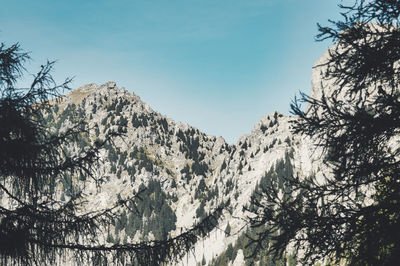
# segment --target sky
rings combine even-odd
[[[155,110],[177,121],[187,123],[210,135],[221,136],[229,143],[235,143],[241,135],[249,133],[257,122],[264,116],[276,110],[289,116],[290,102],[299,91],[310,92],[312,65],[332,43],[316,42],[317,22],[327,26],[328,20],[338,18],[338,1],[328,0],[212,0],[102,0],[70,1],[52,0],[20,0],[3,2],[0,11],[0,41],[8,45],[18,42],[24,50],[29,52],[32,59],[27,65],[28,73],[36,73],[45,60],[58,60],[53,75],[60,83],[67,77],[74,77],[73,88],[89,83],[103,84],[108,81],[115,81],[118,87],[123,87],[139,96]]]

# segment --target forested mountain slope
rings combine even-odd
[[[272,179],[283,189],[291,189],[282,182],[282,175],[292,174],[307,175],[320,173],[318,157],[309,140],[292,134],[290,130],[290,121],[295,118],[284,116],[277,112],[264,117],[254,127],[250,134],[240,137],[235,145],[227,144],[222,137],[209,136],[188,125],[174,121],[153,110],[137,96],[123,88],[118,88],[114,81],[102,85],[88,84],[74,90],[54,104],[52,112],[47,114],[47,122],[56,130],[65,130],[72,122],[83,118],[91,128],[89,138],[82,138],[69,148],[71,153],[77,152],[77,147],[93,144],[111,130],[124,134],[101,150],[99,166],[94,176],[103,179],[99,188],[91,179],[76,177],[60,182],[55,189],[62,199],[67,199],[78,193],[88,201],[86,208],[100,209],[111,206],[118,200],[127,198],[140,191],[141,200],[137,204],[136,208],[121,211],[120,218],[114,221],[113,227],[104,238],[111,243],[161,239],[178,234],[202,219],[206,214],[220,203],[229,200],[230,204],[217,228],[210,236],[196,246],[193,254],[189,254],[185,263],[191,265],[204,262],[222,265],[232,261],[240,266],[251,252],[251,247],[245,248],[246,219],[248,214],[243,207],[249,207],[250,199],[261,182]]]

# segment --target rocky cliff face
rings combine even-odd
[[[135,241],[173,236],[190,227],[221,202],[230,199],[230,212],[227,211],[219,225],[210,236],[198,244],[193,254],[189,254],[185,263],[193,265],[203,260],[209,264],[221,254],[225,256],[227,250],[235,246],[235,253],[228,258],[230,262],[241,266],[244,262],[244,248],[237,244],[245,231],[247,214],[243,210],[244,206],[249,204],[250,198],[261,179],[280,162],[287,162],[296,174],[305,175],[321,172],[319,160],[309,140],[291,133],[290,128],[290,121],[294,119],[275,112],[262,118],[254,127],[250,133],[239,138],[236,145],[229,145],[220,137],[209,136],[188,125],[174,121],[153,110],[136,95],[122,88],[118,88],[113,81],[102,85],[90,84],[78,88],[67,95],[57,104],[48,118],[57,130],[62,130],[68,127],[74,119],[85,119],[91,127],[90,138],[81,140],[74,146],[70,147],[72,153],[78,145],[84,146],[102,137],[110,130],[123,132],[126,136],[116,138],[113,145],[109,145],[102,149],[98,166],[95,175],[103,180],[99,190],[92,181],[76,177],[68,183],[60,183],[57,189],[61,198],[68,198],[77,190],[81,190],[89,202],[87,208],[103,208],[111,205],[121,198],[126,198],[141,189],[145,189],[142,204],[138,204],[138,213],[121,211],[121,219],[114,222],[114,230],[104,237],[109,242]]]
[[[198,243],[193,254],[189,254],[183,263],[194,266],[197,262],[217,265],[221,259],[234,265],[244,265],[246,252],[243,237],[246,227],[245,220],[248,214],[242,208],[248,205],[254,191],[263,178],[277,178],[288,171],[303,176],[314,174],[318,177],[328,171],[321,162],[320,152],[313,147],[312,141],[302,136],[292,134],[290,129],[293,118],[275,112],[264,117],[254,127],[250,133],[239,138],[235,145],[227,144],[223,138],[206,135],[195,128],[168,118],[153,110],[136,95],[123,88],[118,88],[114,81],[102,85],[88,84],[74,90],[59,102],[54,104],[53,112],[47,115],[47,119],[55,130],[64,130],[78,119],[85,119],[91,128],[89,139],[80,140],[69,148],[71,153],[105,135],[110,130],[124,133],[124,137],[117,137],[114,141],[114,145],[108,145],[102,149],[100,155],[101,159],[94,175],[103,180],[99,189],[92,180],[74,176],[69,182],[60,182],[56,190],[62,199],[67,199],[80,190],[88,202],[87,209],[103,208],[113,205],[117,200],[129,197],[138,191],[144,190],[141,203],[138,203],[137,212],[121,211],[120,219],[114,221],[113,229],[103,239],[111,243],[157,239],[177,235],[197,222],[221,202],[230,199],[230,205],[219,225],[209,237]],[[319,95],[321,70],[315,69],[312,77],[313,95]]]

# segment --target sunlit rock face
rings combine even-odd
[[[54,111],[51,115],[55,130],[62,130],[71,125],[71,121],[77,116],[87,121],[91,128],[90,138],[70,146],[70,153],[78,152],[78,147],[94,143],[97,138],[102,138],[111,130],[124,133],[123,137],[116,138],[113,145],[108,145],[100,151],[100,158],[94,176],[103,179],[99,188],[91,179],[83,180],[76,178],[72,181],[73,185],[83,191],[84,196],[87,200],[86,210],[100,209],[112,206],[117,200],[127,198],[143,188],[145,192],[137,212],[120,210],[120,220],[114,221],[112,228],[103,238],[110,243],[144,241],[176,236],[198,222],[220,203],[229,201],[230,205],[215,230],[207,237],[198,243],[192,253],[187,254],[180,264],[187,265],[195,265],[204,261],[209,265],[214,265],[218,259],[224,258],[232,265],[242,265],[246,263],[246,249],[242,246],[248,214],[243,207],[248,206],[256,188],[264,178],[279,178],[279,167],[283,165],[292,169],[293,174],[303,178],[314,174],[318,182],[324,182],[324,177],[331,175],[331,170],[323,161],[324,155],[322,150],[314,145],[315,141],[301,135],[294,134],[291,129],[292,124],[297,118],[283,115],[278,112],[274,112],[261,118],[250,132],[240,137],[234,145],[228,143],[221,137],[210,136],[191,126],[174,120],[155,111],[130,89],[120,88],[114,81],[99,85],[91,83],[78,88],[67,95],[58,103],[54,105]],[[333,46],[323,54],[315,64],[312,72],[310,98],[321,99],[323,95],[329,99],[337,89],[337,81],[327,76],[327,65]],[[60,198],[68,199],[72,192],[61,183],[56,190]],[[346,93],[346,86],[336,99],[352,104]]]
[[[121,210],[122,221],[115,221],[108,233],[102,236],[104,241],[112,243],[160,239],[164,237],[173,237],[201,220],[207,212],[211,211],[221,202],[230,200],[230,212],[226,212],[216,229],[206,238],[198,243],[193,253],[189,254],[182,263],[192,265],[202,261],[203,256],[207,263],[214,261],[229,248],[233,248],[235,256],[229,260],[236,265],[241,265],[245,262],[244,249],[238,245],[239,238],[244,236],[247,214],[242,208],[248,205],[256,187],[269,170],[279,162],[287,161],[294,173],[303,176],[313,174],[322,175],[321,157],[315,151],[310,140],[302,136],[294,135],[291,131],[291,121],[297,118],[285,116],[277,112],[265,116],[256,124],[251,132],[240,137],[235,145],[228,144],[222,137],[209,136],[189,125],[175,121],[155,111],[138,96],[113,82],[108,82],[102,85],[88,84],[75,89],[54,106],[53,113],[49,114],[53,120],[52,125],[57,130],[65,130],[77,116],[87,121],[91,128],[89,139],[79,141],[69,148],[71,153],[78,152],[79,147],[93,143],[96,139],[104,137],[110,130],[124,133],[124,137],[117,137],[114,141],[114,145],[108,145],[100,151],[100,160],[96,166],[95,177],[103,179],[99,188],[91,179],[72,178],[73,186],[81,191],[87,201],[86,210],[100,209],[112,206],[117,200],[127,198],[144,187],[146,192],[142,198],[143,202],[138,213],[125,210]],[[71,197],[71,191],[61,182],[56,190],[60,198],[67,199]],[[313,90],[317,90],[317,75],[313,73]],[[230,235],[225,232],[226,227],[230,227]]]

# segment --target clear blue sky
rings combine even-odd
[[[318,43],[313,40],[317,30],[316,22],[326,23],[328,19],[338,17],[337,1],[329,0],[174,0],[167,1],[143,0],[91,1],[19,0],[3,2],[0,12],[0,41],[9,45],[18,41],[25,51],[30,51],[33,59],[27,67],[33,74],[46,59],[58,60],[54,74],[59,81],[68,76],[75,76],[73,87],[93,82],[99,84],[112,80],[138,95],[154,109],[177,121],[188,123],[211,135],[222,136],[230,143],[235,143],[239,136],[250,132],[254,124],[264,116],[276,110],[288,115],[290,101],[299,90],[310,92],[311,67],[330,43]]]

